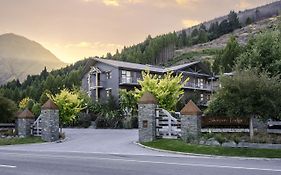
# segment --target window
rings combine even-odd
[[[200,100],[201,102],[204,101],[204,94],[200,94]]]
[[[112,89],[110,88],[108,89],[106,89],[106,96],[109,97],[112,95]]]
[[[112,73],[113,72],[110,71],[106,72],[106,77],[107,79],[111,79],[112,77]]]
[[[121,82],[124,83],[132,83],[132,75],[131,71],[128,71],[122,70],[121,75]]]
[[[197,86],[197,87],[202,89],[204,85],[204,80],[202,79],[198,79]]]
[[[211,95],[209,93],[207,96],[207,100],[210,101],[211,99]]]

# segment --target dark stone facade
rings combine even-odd
[[[17,121],[17,126],[18,136],[21,137],[26,137],[31,135],[31,127],[34,122],[34,119],[28,118],[18,118]]]

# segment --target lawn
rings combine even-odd
[[[0,145],[10,145],[21,144],[36,143],[41,143],[43,142],[41,138],[42,137],[28,137],[24,138],[12,138],[6,139],[0,138]]]
[[[205,154],[210,155],[231,156],[252,157],[274,158],[281,158],[281,149],[263,149],[241,148],[234,148],[216,147],[200,145],[196,145],[188,144],[180,140],[164,139],[160,139],[155,141],[143,143],[142,144],[149,147],[166,150],[181,152],[186,153]]]

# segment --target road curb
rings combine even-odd
[[[193,156],[203,157],[214,158],[228,158],[244,160],[280,160],[281,162],[281,158],[267,158],[251,157],[245,157],[229,156],[225,156],[213,155],[203,154],[189,153],[174,151],[160,149],[147,146],[144,145],[138,142],[134,142],[134,144],[135,144],[146,149],[149,149],[155,151],[166,153],[176,154],[180,155]]]

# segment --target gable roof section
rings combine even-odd
[[[189,67],[196,64],[200,63],[200,61],[193,61],[195,62],[191,62],[180,65],[173,66],[166,68],[166,71],[174,71],[181,70],[185,68]]]
[[[141,64],[126,62],[122,61],[114,60],[99,58],[96,57],[92,60],[99,62],[110,65],[116,67],[120,68],[124,68],[138,70],[148,70],[152,72],[163,73],[170,71],[180,71],[184,69],[194,65],[198,65],[203,71],[210,75],[211,75],[211,73],[207,67],[201,61],[197,61],[186,63],[181,65],[173,66],[166,68],[163,67],[145,64]]]

